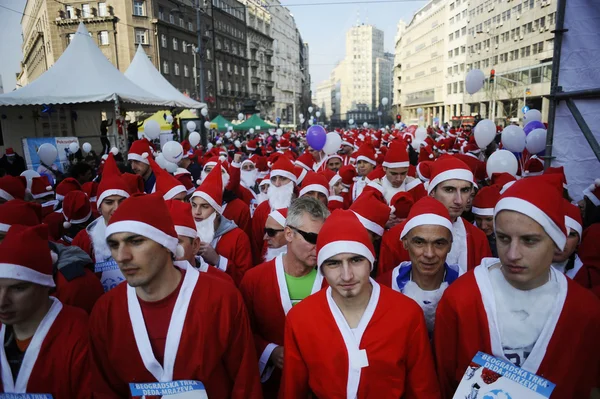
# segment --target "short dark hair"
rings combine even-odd
[[[69,173],[70,173],[71,177],[72,177],[76,179],[80,177],[85,175],[88,171],[93,172],[92,167],[87,163],[83,162],[79,162],[71,166]]]

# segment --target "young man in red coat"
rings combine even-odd
[[[517,181],[502,195],[495,208],[494,215],[499,259],[486,257],[482,264],[459,279],[447,289],[437,308],[434,342],[438,375],[443,398],[451,398],[475,354],[479,351],[507,360],[532,373],[542,376],[556,385],[551,397],[559,399],[588,398],[599,385],[600,367],[600,303],[591,292],[581,287],[551,266],[555,249],[563,249],[567,238],[561,194],[562,188],[548,183],[542,176]]]
[[[329,212],[321,202],[312,198],[298,198],[292,204],[288,211],[283,233],[287,244],[287,252],[248,271],[244,277],[240,289],[245,300],[249,313],[259,360],[259,367],[265,398],[277,398],[283,365],[284,347],[284,329],[286,316],[292,307],[308,296],[320,290],[324,284],[323,276],[316,271],[316,238]]]
[[[184,251],[178,243],[178,236],[166,205],[159,193],[132,197],[124,201],[109,222],[106,231],[107,240],[113,257],[128,281],[106,294],[98,301],[90,318],[90,336],[93,362],[92,383],[93,397],[120,398],[132,396],[129,384],[134,382],[139,384],[172,382],[175,387],[178,381],[191,380],[203,384],[209,398],[262,398],[261,390],[249,322],[242,297],[233,285],[204,273],[199,273],[194,267],[180,268],[174,264],[175,257],[183,255]]]
[[[53,279],[53,261],[48,245],[48,229],[46,225],[29,226],[13,225],[0,245],[0,321],[2,325],[0,335],[1,393],[10,394],[46,394],[58,399],[80,398],[85,399],[91,396],[87,325],[88,317],[82,309],[64,305],[57,299],[49,295],[51,288],[56,286]]]
[[[491,251],[487,237],[484,232],[460,216],[464,211],[473,188],[473,174],[465,163],[451,156],[444,156],[428,165],[425,172],[430,179],[427,191],[429,195],[443,203],[447,208],[453,223],[453,244],[446,263],[458,265],[461,275],[479,265],[484,257],[491,257]],[[410,260],[408,254],[401,245],[394,244],[400,240],[399,236],[403,228],[403,223],[392,228],[383,240],[380,253],[378,274],[382,274],[396,266],[401,262]]]
[[[206,263],[217,267],[231,276],[238,286],[245,272],[252,267],[252,260],[250,242],[245,232],[223,215],[222,198],[223,193],[221,171],[221,165],[219,161],[192,195],[191,201],[193,214],[200,240],[200,248],[198,253]]]
[[[337,210],[327,219],[317,238],[317,262],[330,287],[305,299],[292,309],[288,315],[285,328],[283,377],[280,397],[288,399],[305,399],[311,393],[318,398],[389,398],[424,399],[440,397],[423,312],[414,301],[386,287],[381,286],[369,277],[375,257],[374,249],[368,234],[352,211]]]

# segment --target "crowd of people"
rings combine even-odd
[[[546,168],[535,155],[520,167],[517,176],[500,172],[487,177],[485,160],[497,149],[497,141],[480,150],[469,128],[429,127],[424,142],[414,146],[414,129],[338,129],[342,144],[334,155],[309,147],[304,132],[242,134],[235,132],[219,133],[204,147],[182,142],[184,153],[175,172],[162,169],[157,146],[145,138],[134,141],[124,155],[103,143],[103,158],[84,157],[63,176],[20,176],[24,168],[11,149],[0,161],[0,250],[1,392],[50,394],[55,398],[195,397],[201,390],[210,398],[452,398],[478,351],[497,357],[555,384],[551,399],[589,398],[600,389],[600,183],[598,178],[573,202],[563,167]]]

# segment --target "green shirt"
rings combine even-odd
[[[317,271],[318,270],[314,269],[306,275],[299,277],[295,277],[285,273],[286,284],[287,286],[292,306],[294,306],[302,300],[311,294],[312,290],[317,275]]]

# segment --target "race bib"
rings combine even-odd
[[[53,396],[51,394],[29,393],[0,393],[0,399],[53,399]]]
[[[192,380],[179,380],[181,381],[145,383],[129,383],[132,397],[135,398],[145,399],[151,397],[161,397],[164,399],[208,399],[204,386],[201,382]]]
[[[111,258],[109,260],[102,262],[97,262],[95,265],[95,272],[98,273],[102,273],[106,271],[117,270],[118,266],[115,260]]]
[[[508,361],[478,351],[467,369],[452,399],[519,399],[523,398],[536,399],[549,398],[555,387],[553,383],[521,368]]]
[[[100,279],[103,286],[105,292],[110,291],[124,281],[125,279],[117,264],[113,258],[109,258],[109,259],[103,262],[97,262],[95,265],[95,272],[102,274]]]

